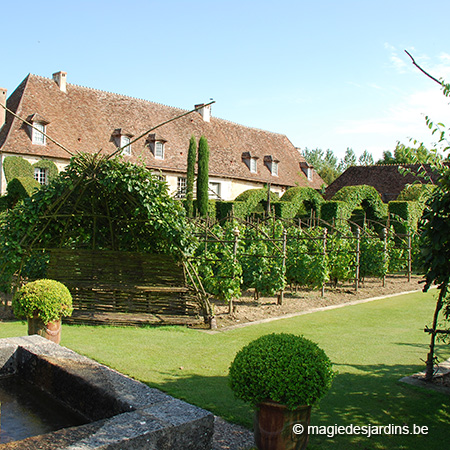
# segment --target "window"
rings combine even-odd
[[[38,145],[45,145],[46,143],[45,135],[44,135],[46,127],[44,123],[35,122],[33,123],[32,134],[32,143]]]
[[[257,172],[257,162],[256,158],[250,158],[250,172],[255,173]]]
[[[274,161],[272,161],[271,168],[271,174],[274,176],[278,176],[278,162]]]
[[[48,169],[42,168],[35,168],[34,171],[34,176],[35,180],[39,182],[42,185],[48,184]]]
[[[122,152],[123,155],[131,155],[131,144],[130,146],[131,138],[128,136],[122,135],[120,138],[120,147],[124,148],[123,149]]]
[[[163,142],[155,142],[155,158],[160,159],[164,159],[164,146]]]
[[[221,184],[218,182],[210,182],[209,185],[209,198],[214,199],[221,199],[220,194],[221,188]]]
[[[186,194],[187,180],[185,177],[178,177],[177,180],[177,187],[176,198],[182,199],[181,198],[186,198]]]

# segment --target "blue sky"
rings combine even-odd
[[[65,70],[71,83],[140,98],[190,110],[195,104],[214,99],[212,115],[245,125],[286,134],[296,147],[331,149],[341,158],[349,146],[358,155],[367,149],[377,158],[386,150],[393,150],[397,141],[407,144],[410,137],[431,145],[433,139],[425,124],[424,114],[449,125],[450,106],[437,85],[414,68],[404,50],[408,50],[424,68],[438,78],[443,77],[450,82],[450,48],[448,36],[448,7],[427,6],[424,1],[345,1],[252,1],[196,1],[65,1],[24,1],[2,5],[2,63],[0,67],[0,85],[11,93],[29,72],[49,78],[56,71]]]

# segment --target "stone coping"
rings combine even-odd
[[[214,423],[214,417],[212,413],[172,397],[158,390],[123,375],[116,371],[39,336],[35,335],[0,340],[0,377],[16,374],[31,378],[33,383],[37,381],[40,386],[64,403],[85,416],[91,422],[84,425],[63,429],[50,433],[0,445],[0,449],[34,450],[44,448],[48,450],[135,449],[185,449],[202,450],[211,449]],[[67,392],[68,399],[64,398]]]

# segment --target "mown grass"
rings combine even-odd
[[[376,435],[369,438],[363,435],[311,436],[309,449],[414,449],[421,448],[436,449],[445,448],[450,417],[450,404],[448,396],[398,383],[399,378],[422,370],[429,339],[422,329],[431,320],[434,304],[435,293],[415,293],[337,309],[212,334],[179,327],[143,328],[125,328],[74,326],[64,326],[62,344],[130,376],[211,411],[225,418],[251,428],[252,412],[248,406],[234,397],[227,384],[228,367],[237,351],[253,339],[270,332],[286,332],[302,334],[316,342],[328,353],[338,373],[330,391],[317,408],[313,409],[312,424],[321,426],[340,425],[412,425],[428,426],[428,435]],[[0,338],[26,334],[26,325],[20,322],[0,323]],[[443,360],[450,356],[449,345],[439,344],[438,354]]]

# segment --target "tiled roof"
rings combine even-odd
[[[438,174],[432,171],[429,165],[422,166],[418,164],[407,164],[397,165],[392,165],[354,166],[348,168],[343,174],[327,187],[325,197],[328,201],[342,188],[346,186],[368,185],[374,187],[380,194],[384,202],[395,200],[406,185],[416,182],[426,183],[430,183],[429,177],[436,183]],[[426,170],[428,177],[423,178],[416,175],[421,166]],[[399,172],[399,166],[408,169],[404,174]]]
[[[148,141],[144,138],[132,145],[131,161],[143,161],[148,168],[186,173],[189,142],[192,133],[198,140],[202,134],[207,138],[210,149],[210,175],[254,181],[284,186],[308,186],[318,189],[324,183],[316,172],[313,181],[309,182],[299,166],[305,160],[285,135],[243,126],[225,120],[212,117],[210,122],[205,122],[199,114],[195,112],[180,119],[158,128],[155,135],[165,141],[165,156],[163,160],[156,159],[150,150]],[[107,155],[116,150],[114,131],[118,129],[125,130],[127,135],[138,136],[148,129],[187,111],[148,101],[71,84],[67,84],[67,92],[62,92],[54,80],[30,74],[9,97],[7,106],[21,117],[26,118],[35,114],[49,122],[47,133],[54,139],[72,152],[96,152],[101,149]],[[0,134],[0,150],[4,152],[68,159],[69,155],[49,140],[46,146],[32,145],[27,127],[7,113],[7,121]],[[246,152],[258,158],[257,173],[251,173],[242,158]],[[264,158],[267,154],[279,162],[278,177],[272,176],[269,169],[264,163]]]

